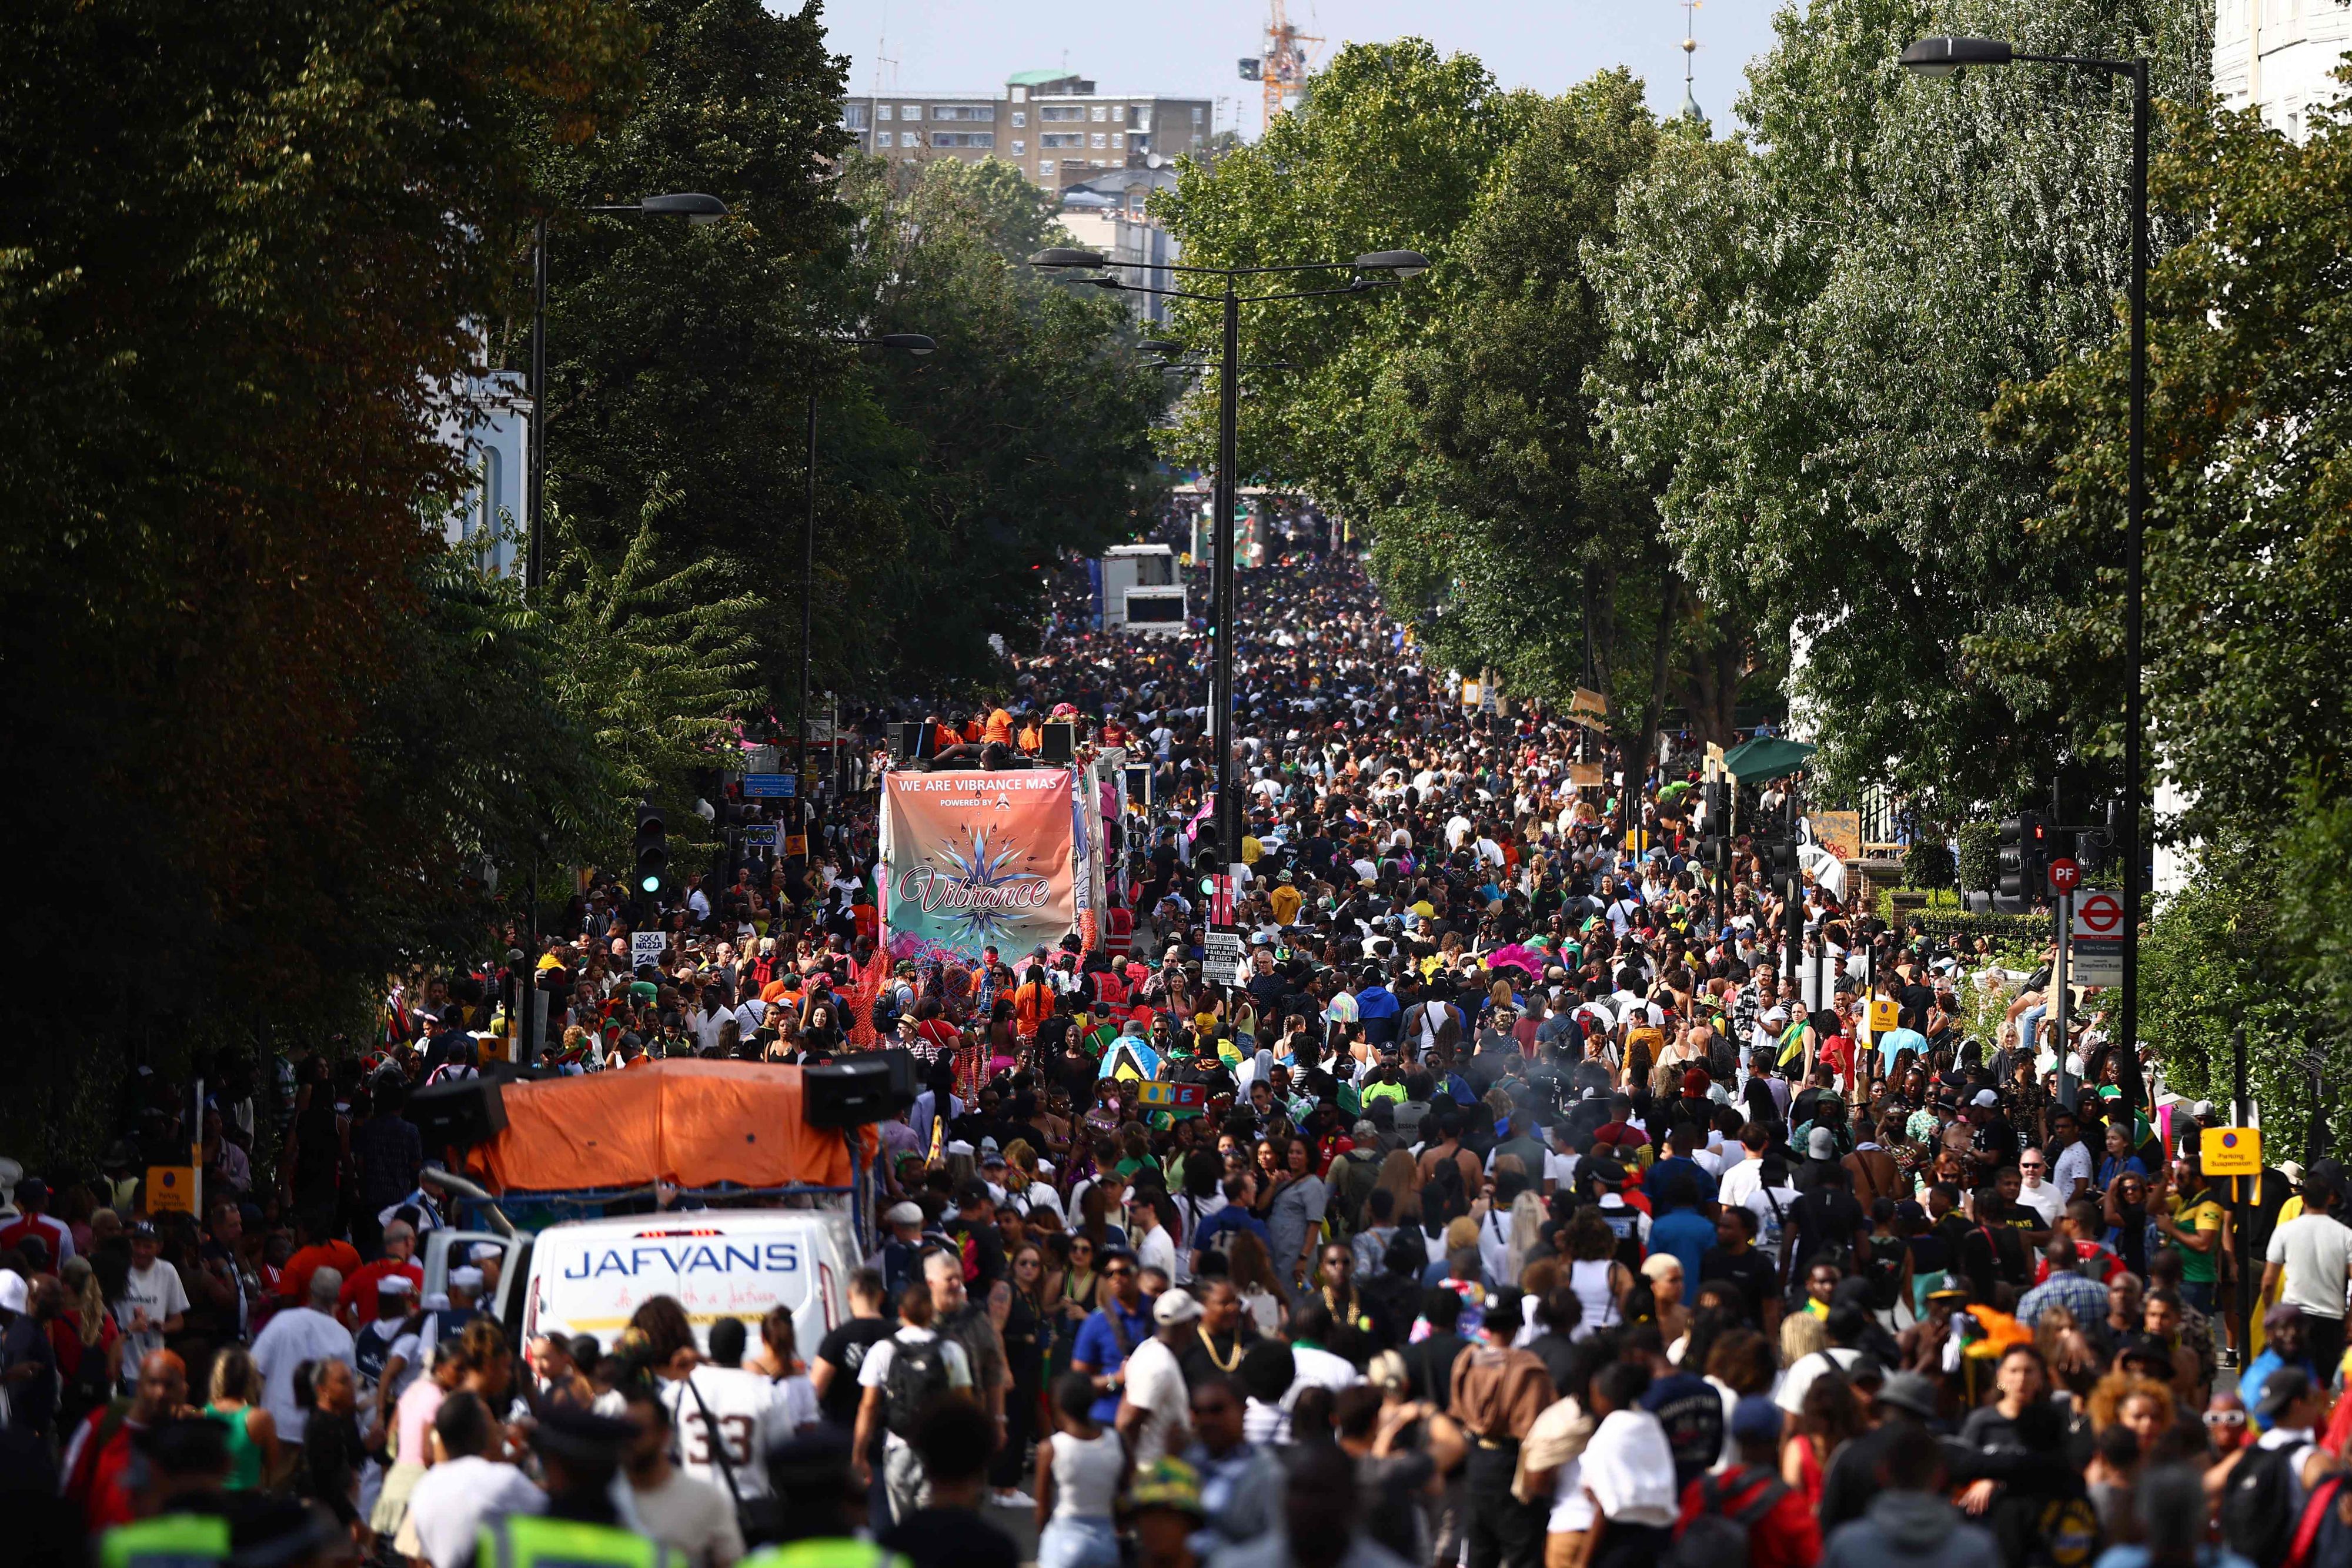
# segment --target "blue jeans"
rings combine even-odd
[[[2210,1318],[2213,1315],[2216,1291],[2216,1282],[2184,1280],[2180,1282],[2180,1294],[2184,1303]]]
[[[2020,1038],[2022,1050],[2030,1053],[2035,1050],[2039,1026],[2049,1010],[2046,1005],[2037,1005],[2026,1009],[2020,1017]]]
[[[1037,1568],[1118,1568],[1120,1562],[1119,1542],[1112,1521],[1107,1516],[1051,1519],[1038,1538]]]

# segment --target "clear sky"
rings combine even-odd
[[[1162,0],[1157,4],[1070,0],[824,0],[832,47],[853,57],[852,91],[874,89],[878,58],[882,90],[963,91],[997,87],[1015,70],[1066,68],[1094,78],[1105,92],[1152,92],[1224,99],[1218,120],[1254,139],[1260,129],[1260,88],[1238,78],[1237,59],[1261,54],[1267,0]],[[1622,64],[1644,78],[1654,110],[1669,114],[1682,104],[1684,7],[1679,0],[1288,0],[1291,23],[1327,41],[1308,47],[1311,66],[1344,43],[1423,36],[1444,52],[1477,55],[1504,85],[1556,93],[1601,68]],[[1721,130],[1748,61],[1771,43],[1771,16],[1783,0],[1705,0],[1696,13],[1697,101]]]

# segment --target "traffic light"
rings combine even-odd
[[[1767,873],[1775,883],[1798,876],[1800,870],[1797,840],[1791,836],[1763,841],[1757,845]]]
[[[649,803],[640,803],[636,810],[636,826],[634,847],[632,891],[637,895],[658,904],[668,891],[667,832],[666,816],[662,810]]]
[[[2038,814],[2022,810],[2000,823],[1999,891],[2004,897],[2030,898],[2041,895],[2046,889],[2048,865],[2052,856],[2051,830]]]

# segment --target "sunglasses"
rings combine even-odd
[[[1089,1246],[1074,1246],[1071,1250],[1073,1257],[1092,1257],[1093,1248]]]
[[[2209,1427],[2243,1427],[2247,1418],[2243,1411],[2207,1411],[2201,1418]]]
[[[1120,1265],[1113,1265],[1103,1271],[1106,1278],[1118,1278],[1130,1276],[1135,1272],[1134,1269]]]

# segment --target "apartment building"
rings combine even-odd
[[[2215,90],[2229,109],[2259,108],[2267,122],[2297,141],[2306,134],[2310,112],[2337,100],[2347,90],[2333,76],[2352,46],[2352,4],[2345,0],[2217,0],[2211,65]]]
[[[1093,80],[1060,70],[1018,72],[999,90],[958,92],[898,92],[853,96],[845,102],[844,125],[866,153],[913,163],[949,156],[971,162],[992,157],[1012,163],[1034,183],[1055,193],[1113,170],[1142,166],[1207,149],[1213,129],[1213,100],[1141,93],[1100,93]]]

